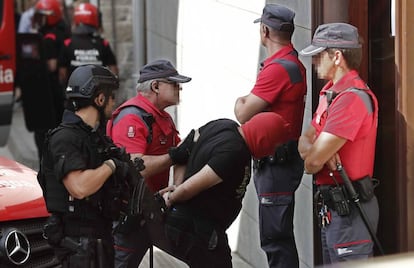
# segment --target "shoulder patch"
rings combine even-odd
[[[56,36],[54,33],[49,33],[45,35],[44,38],[45,39],[51,39],[55,41],[57,37]]]
[[[277,63],[283,67],[287,72],[291,81],[293,84],[302,82],[303,81],[301,73],[298,65],[296,62],[284,59],[275,59],[273,62]]]
[[[104,46],[108,46],[109,44],[109,40],[108,42],[105,38],[103,41]]]
[[[64,40],[64,44],[65,46],[69,46],[70,45],[72,40],[70,39],[72,38],[69,38]]]
[[[361,98],[365,105],[369,113],[372,113],[374,110],[373,104],[370,96],[365,90],[361,89],[352,88],[352,89],[347,90],[356,94]]]
[[[129,125],[127,129],[127,137],[130,138],[134,138],[136,133],[136,127],[133,125]]]

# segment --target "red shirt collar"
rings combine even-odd
[[[262,66],[265,66],[271,63],[274,59],[278,58],[282,58],[286,55],[288,54],[293,50],[294,50],[293,46],[291,43],[283,47],[271,56],[266,59],[262,62]]]
[[[356,70],[352,70],[347,73],[338,81],[334,84],[332,80],[329,81],[322,89],[320,93],[320,95],[325,95],[327,90],[331,90],[337,93],[339,93],[349,88],[354,87],[361,88],[365,88],[367,87],[365,83],[359,76],[358,72]]]

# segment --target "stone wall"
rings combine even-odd
[[[133,45],[132,7],[132,0],[101,0],[100,4],[102,15],[103,25],[104,31],[103,35],[110,43],[117,57],[119,70],[120,86],[120,94],[118,94],[117,99],[119,103],[135,94],[135,89],[136,79],[133,75],[137,72],[134,68]]]

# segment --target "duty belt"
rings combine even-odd
[[[298,154],[297,149],[297,141],[292,140],[277,147],[274,155],[267,156],[260,159],[254,161],[254,169],[258,169],[262,168],[265,164],[272,165],[282,165],[290,162]]]
[[[361,202],[366,202],[370,200],[371,200],[374,195],[374,191],[375,187],[380,183],[377,179],[374,179],[369,176],[366,176],[356,181],[352,181],[352,183],[358,195]],[[336,187],[336,185],[318,185],[317,188],[320,195],[323,200],[328,206],[330,208],[334,209],[334,206],[332,204],[331,196],[330,192],[332,188]],[[339,186],[344,187],[343,183],[338,185]]]

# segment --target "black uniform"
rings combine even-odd
[[[109,66],[117,64],[116,58],[110,46],[108,41],[99,36],[95,31],[87,28],[85,31],[75,31],[72,36],[64,41],[64,46],[59,58],[59,67],[63,67],[67,69],[69,76],[76,67],[87,64],[92,64],[104,66]],[[89,27],[87,26],[82,26],[82,28]]]
[[[48,129],[56,127],[61,121],[64,108],[64,101],[65,97],[63,89],[60,85],[58,78],[58,70],[51,71],[48,67],[47,61],[54,59],[58,59],[64,40],[70,35],[67,26],[62,21],[53,26],[47,25],[40,29],[41,40],[39,45],[30,48],[30,52],[31,56],[36,55],[35,59],[26,59],[24,64],[19,63],[19,84],[22,89],[22,96],[26,125],[30,131],[34,131],[35,142],[38,150],[39,160],[41,157],[44,137]],[[18,54],[27,53],[28,47],[26,43],[27,40],[23,40]],[[20,55],[20,61],[23,55]],[[30,40],[30,33],[28,35]]]
[[[177,247],[178,254],[192,267],[231,267],[231,253],[225,231],[235,219],[241,210],[243,197],[250,179],[251,155],[247,145],[237,129],[238,123],[228,119],[219,119],[208,123],[199,129],[200,136],[193,149],[188,162],[184,181],[201,170],[205,165],[209,165],[223,181],[200,193],[191,199],[181,203],[174,204],[166,220],[166,235]]]
[[[60,54],[63,47],[63,42],[68,36],[69,38],[69,33],[66,24],[62,21],[51,28],[47,27],[42,30],[43,36],[43,44],[46,60],[54,59],[58,60]],[[64,92],[64,88],[60,85],[58,77],[58,70],[56,67],[56,70],[49,73],[50,84],[52,89],[54,102],[56,126],[61,122],[62,116],[64,109],[64,101],[65,97]]]
[[[104,159],[98,152],[100,147],[98,135],[91,127],[84,123],[80,117],[67,109],[64,114],[62,123],[59,127],[52,131],[46,145],[38,178],[42,187],[48,211],[52,213],[45,228],[45,233],[48,238],[49,243],[53,245],[58,257],[62,261],[63,267],[113,267],[113,242],[111,234],[112,225],[111,210],[110,204],[112,200],[108,195],[111,185],[110,179],[94,194],[82,200],[72,198],[62,183],[62,179],[69,173],[76,170],[94,169],[101,165]],[[82,266],[75,266],[77,262]]]

